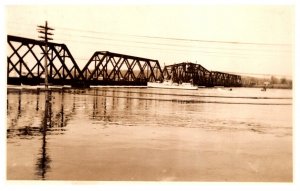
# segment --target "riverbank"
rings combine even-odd
[[[282,84],[272,84],[274,85],[269,85],[268,84],[267,89],[292,89],[294,88],[290,85]],[[241,87],[248,88],[263,88],[266,86],[262,85],[254,85],[250,86],[244,85]]]

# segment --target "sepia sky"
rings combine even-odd
[[[78,6],[63,5],[57,6],[6,6],[6,30],[7,34],[37,39],[38,35],[36,28],[47,20],[50,27],[54,28],[54,42],[66,44],[77,62],[82,68],[95,51],[109,51],[159,60],[161,66],[188,61],[200,64],[209,70],[221,71],[242,74],[274,74],[291,77],[293,73],[294,51],[294,6],[256,5],[112,5]]]

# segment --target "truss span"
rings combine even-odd
[[[148,81],[157,81],[162,80],[163,77],[161,68],[158,61],[150,59],[121,54],[104,51],[99,51],[94,53],[82,71],[87,83],[93,85],[146,85]]]
[[[241,86],[241,76],[220,72],[214,71],[210,71],[205,68],[199,64],[192,63],[188,62],[184,62],[182,63],[165,66],[164,70],[163,71],[164,79],[171,80],[174,82],[178,83],[187,82],[191,82],[196,85],[201,86],[211,87],[216,86],[237,87]]]
[[[82,73],[71,53],[65,44],[48,43],[48,50],[45,55],[45,47],[43,42],[31,39],[8,35],[7,40],[8,45],[7,68],[7,72],[8,84],[24,84],[35,85],[43,83],[45,78],[44,58],[46,55],[48,62],[48,80],[50,84],[60,85],[71,84],[75,84],[83,79]]]
[[[48,83],[55,85],[69,85],[81,87],[87,87],[91,85],[145,85],[149,82],[161,81],[168,79],[178,83],[185,82],[192,82],[199,86],[241,86],[241,76],[215,71],[210,71],[199,64],[187,62],[165,66],[162,70],[158,61],[151,59],[104,51],[99,51],[95,52],[84,67],[81,70],[65,44],[52,43],[48,43],[48,49],[46,54],[44,42],[26,38],[8,35],[7,38],[8,47],[7,66],[7,78],[8,84],[23,84],[36,85],[44,83],[45,77],[44,58],[47,57]]]

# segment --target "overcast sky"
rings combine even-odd
[[[294,7],[269,5],[262,6],[246,5],[168,5],[126,5],[66,6],[6,6],[6,30],[7,34],[37,39],[38,34],[36,30],[36,25],[43,25],[46,19],[50,27],[54,28],[54,42],[66,44],[77,62],[82,68],[95,51],[109,51],[160,60],[161,66],[188,61],[200,64],[209,70],[215,70],[235,73],[276,74],[292,76],[294,53]]]

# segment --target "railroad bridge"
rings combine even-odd
[[[7,38],[8,47],[7,66],[7,83],[18,85],[22,84],[37,85],[44,83],[45,75],[45,70],[43,62],[46,56],[48,63],[47,67],[48,71],[48,83],[55,85],[71,85],[75,87],[88,87],[91,85],[135,85],[139,86],[148,84],[146,82],[162,81],[165,79],[171,79],[176,82],[192,82],[200,86],[241,86],[241,76],[213,71],[209,71],[199,64],[189,63],[182,63],[166,66],[162,69],[158,61],[151,59],[103,51],[96,51],[82,69],[80,68],[66,45],[57,43],[48,43],[48,49],[46,54],[44,42],[32,39],[8,35]]]
[[[187,82],[191,82],[199,86],[212,87],[216,86],[237,87],[241,86],[241,76],[220,72],[214,71],[210,71],[205,68],[199,64],[197,64],[189,62],[184,62],[182,63],[165,66],[163,71],[164,79],[171,80],[174,82],[178,83]]]
[[[98,52],[95,52],[83,69],[82,71],[84,76],[85,83],[92,85],[146,85],[148,81],[159,81],[163,79],[162,72],[158,61],[156,60],[149,59],[127,55],[109,52],[107,51],[102,51]]]

